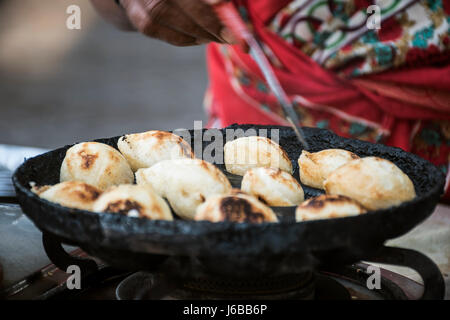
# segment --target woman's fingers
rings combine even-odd
[[[126,11],[130,21],[138,31],[144,33],[148,31],[149,27],[152,23],[150,16],[147,12],[146,7],[143,0],[121,0],[122,5]]]
[[[122,4],[124,7],[131,22],[138,31],[150,37],[159,39],[177,46],[186,46],[198,44],[196,38],[156,23],[158,19],[162,19],[162,17],[158,17],[158,10],[163,10],[159,6],[167,5],[163,1],[133,0],[121,0]]]
[[[213,41],[220,42],[222,41],[216,37],[197,24],[196,21],[192,20],[190,16],[174,3],[169,0],[167,4],[161,10],[162,12],[158,13],[159,17],[157,23],[164,26],[176,31],[186,34],[197,39],[198,43],[204,43]]]
[[[156,38],[176,46],[192,46],[202,44],[211,41],[203,39],[203,40],[199,39],[189,36],[177,31],[164,26],[160,26],[159,28],[155,30],[152,36],[154,38]]]
[[[217,17],[212,6],[203,2],[206,1],[220,2],[222,0],[121,0],[122,7],[124,7],[131,22],[138,31],[150,37],[157,38],[175,45],[180,46],[192,45],[206,43],[212,41],[218,42],[235,43],[234,37],[221,23]]]
[[[181,8],[194,21],[201,27],[216,38],[221,40],[221,42],[231,43],[235,43],[235,39],[231,33],[227,28],[223,26],[220,20],[215,13],[212,4],[216,4],[222,2],[222,0],[169,0]]]

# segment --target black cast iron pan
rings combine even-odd
[[[39,229],[65,243],[79,246],[89,253],[116,267],[129,270],[152,270],[167,257],[179,257],[177,268],[181,271],[202,269],[212,273],[236,277],[295,272],[299,272],[325,266],[335,266],[352,263],[369,257],[380,248],[386,240],[403,235],[430,215],[435,207],[443,190],[445,180],[443,174],[432,164],[414,155],[395,148],[340,137],[326,130],[305,127],[305,134],[312,152],[330,148],[342,148],[363,156],[379,156],[394,162],[413,180],[417,195],[415,199],[392,208],[370,212],[360,216],[296,223],[291,220],[295,208],[278,210],[279,214],[286,216],[280,223],[248,224],[199,222],[178,220],[172,221],[153,221],[106,213],[98,213],[66,208],[39,198],[30,191],[29,182],[34,182],[38,185],[55,184],[59,182],[59,170],[68,146],[50,152],[28,160],[14,173],[13,180],[19,202],[23,210]],[[280,144],[288,154],[295,168],[294,175],[298,177],[297,161],[302,149],[293,131],[287,127],[235,125],[228,128],[258,129],[280,129]],[[116,147],[118,137],[96,140]],[[316,195],[322,191],[306,188],[307,197]],[[210,143],[204,141],[204,147]]]

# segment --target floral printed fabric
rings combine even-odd
[[[440,0],[385,0],[381,1],[359,0],[342,1],[310,0],[295,0],[280,11],[271,22],[269,26],[271,30],[277,33],[290,43],[297,47],[327,69],[335,70],[338,74],[351,77],[378,72],[394,67],[409,65],[417,66],[426,63],[435,63],[439,61],[449,59],[446,51],[450,49],[449,23],[450,19],[450,1]],[[373,4],[380,6],[381,28],[377,30],[367,30],[366,22],[369,16],[366,9]]]

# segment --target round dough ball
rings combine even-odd
[[[138,184],[150,184],[159,195],[168,200],[172,208],[176,214],[185,219],[194,219],[196,208],[201,204],[210,196],[218,194],[226,194],[231,191],[231,187],[230,183],[224,174],[212,164],[199,159],[178,159],[176,160],[166,160],[158,163],[149,168],[143,169],[139,169],[136,173],[136,180]]]
[[[344,196],[338,195],[322,195],[307,200],[296,208],[296,221],[303,221],[321,219],[338,218],[350,216],[354,216],[368,212],[364,207],[354,200]]]
[[[230,173],[243,176],[249,169],[259,167],[267,167],[278,168],[291,174],[293,169],[291,161],[285,151],[277,144],[268,138],[256,136],[252,136],[250,137],[243,137],[226,143],[224,147],[224,158],[226,169]]]
[[[105,212],[118,213],[133,217],[147,218],[153,220],[174,220],[170,209],[166,202],[153,191],[150,186],[128,185],[119,185],[111,188],[103,193],[94,204],[93,209],[96,212]]]
[[[310,153],[304,150],[302,152],[298,160],[300,180],[305,185],[323,190],[323,183],[330,174],[338,168],[352,160],[359,159],[359,156],[346,150],[340,149],[328,149],[314,153]]]
[[[100,189],[104,190],[114,185],[125,184],[134,182],[134,175],[127,161],[117,150],[110,146],[105,144],[94,142],[84,142],[76,145],[68,149],[60,170],[60,181],[81,181],[94,186]]]
[[[160,161],[164,160],[186,158],[193,158],[194,155],[189,144],[180,137],[169,132],[155,130],[142,133],[132,134],[126,135],[120,138],[118,142],[118,147],[120,151],[128,161],[133,171],[136,171],[141,168],[148,168]]]
[[[387,160],[376,157],[367,157],[352,161],[342,166],[328,176],[324,183],[325,190],[329,194],[335,194],[344,195],[357,201],[370,210],[382,209],[398,205],[406,201],[412,200],[416,195],[413,183],[406,174],[393,163]]]
[[[270,206],[295,206],[304,201],[304,193],[301,185],[297,182],[293,176],[286,172],[275,168],[254,168],[247,171],[243,178],[241,186],[242,191],[254,196],[264,203]]]
[[[32,191],[39,195],[41,198],[61,205],[67,207],[91,211],[94,203],[103,192],[99,189],[83,182],[75,181],[66,181],[52,186],[48,186],[32,188]]]
[[[254,197],[241,192],[235,192],[230,195],[218,195],[210,197],[207,201],[198,207],[195,217],[195,220],[207,220],[213,222],[223,222],[223,221],[256,223],[269,222],[276,222],[278,221],[276,216],[272,209],[267,206]]]

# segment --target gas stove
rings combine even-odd
[[[70,290],[66,284],[69,275],[52,264],[8,288],[4,289],[3,298],[9,300],[26,300],[30,299],[45,300],[125,300],[159,299],[166,300],[241,300],[287,300],[404,300],[420,298],[424,289],[423,285],[399,274],[382,269],[380,289],[370,290],[367,286],[367,280],[371,274],[367,272],[368,264],[359,263],[334,272],[320,271],[274,278],[254,279],[235,281],[208,277],[197,279],[187,279],[179,283],[171,283],[164,274],[154,274],[143,272],[129,273],[102,266],[99,270],[82,280],[82,290]],[[86,254],[80,250],[75,250],[74,256],[86,258]],[[435,299],[443,299],[439,292],[433,292]]]
[[[380,268],[380,288],[371,288],[367,285],[372,274],[369,264],[359,263],[330,271],[305,272],[301,274],[289,274],[281,276],[250,279],[227,279],[206,274],[199,277],[179,279],[163,273],[155,274],[144,272],[129,272],[114,269],[89,256],[79,248],[67,254],[58,243],[53,243],[48,237],[44,242],[45,249],[52,260],[59,265],[77,264],[83,269],[80,290],[72,289],[67,284],[71,275],[65,272],[54,264],[50,264],[42,269],[3,289],[2,298],[8,300],[171,300],[410,300],[420,299],[425,293],[427,299],[443,299],[443,283],[439,282],[441,274],[432,268],[423,267],[428,277],[423,285],[400,274]]]

